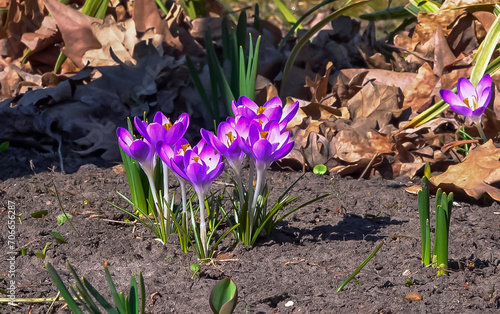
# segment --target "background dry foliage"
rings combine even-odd
[[[435,171],[447,171],[431,181],[436,186],[478,199],[486,193],[500,201],[498,162],[499,154],[495,139],[478,148],[476,139],[465,141],[457,130],[463,125],[466,132],[477,139],[478,135],[469,122],[449,111],[428,123],[416,128],[404,128],[408,121],[437,101],[440,89],[451,89],[460,77],[469,77],[474,55],[494,20],[493,6],[456,9],[449,8],[496,1],[455,1],[446,1],[437,13],[419,13],[417,23],[396,34],[390,44],[386,38],[376,39],[376,25],[345,16],[335,20],[302,49],[294,65],[288,86],[283,86],[287,104],[298,100],[301,108],[289,127],[296,144],[291,154],[279,163],[281,168],[300,170],[312,169],[316,164],[326,164],[331,172],[368,178],[377,173],[387,178],[403,175],[414,177],[421,173],[427,161]],[[210,80],[205,55],[204,31],[210,28],[216,48],[221,46],[221,17],[235,18],[216,1],[207,1],[208,16],[190,20],[179,5],[174,3],[167,15],[158,9],[154,0],[111,1],[104,21],[80,13],[81,1],[71,1],[67,6],[55,0],[17,0],[0,3],[9,10],[3,13],[0,29],[1,83],[0,123],[3,128],[1,140],[42,150],[59,150],[82,155],[97,154],[107,160],[119,160],[115,131],[117,126],[124,126],[129,116],[150,116],[159,110],[173,117],[188,111],[194,126],[189,137],[196,137],[198,128],[213,125],[191,80],[184,57],[188,54],[200,72],[202,82],[208,86]],[[284,34],[282,26],[262,19],[261,30],[248,26],[248,32],[262,36],[256,99],[260,103],[278,94],[283,66],[297,39],[292,37],[282,51],[277,48]],[[495,96],[483,119],[485,133],[491,139],[500,132],[499,75],[493,75]],[[68,57],[59,74],[52,71],[61,50]],[[471,144],[471,153],[465,158],[457,148]],[[254,18],[250,9],[247,13],[250,22]],[[314,24],[314,20],[306,23],[307,28]]]

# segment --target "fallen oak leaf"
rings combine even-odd
[[[66,47],[63,50],[64,54],[80,68],[84,67],[82,60],[82,58],[86,51],[93,49],[98,49],[102,46],[96,38],[95,38],[91,29],[91,24],[96,21],[100,21],[99,19],[93,18],[73,9],[70,7],[56,0],[46,0],[45,5],[54,18],[60,31]]]
[[[466,193],[469,196],[477,200],[486,193],[494,199],[500,202],[500,189],[496,188],[493,184],[500,181],[500,149],[494,146],[493,141],[491,139],[486,143],[471,151],[462,163],[450,166],[445,173],[430,178],[431,185],[437,188],[442,188],[446,193],[453,192],[457,195]]]

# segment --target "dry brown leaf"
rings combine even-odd
[[[122,22],[116,23],[111,15],[108,15],[102,23],[97,22],[93,23],[91,27],[94,35],[99,41],[101,44],[101,48],[99,49],[88,50],[82,57],[82,62],[91,66],[109,66],[119,64],[111,56],[111,50],[116,57],[122,62],[129,62],[129,64],[134,64],[136,63],[132,56],[133,54],[134,47],[137,42],[136,32],[134,22],[132,19]]]
[[[415,79],[409,90],[405,95],[403,109],[412,108],[413,113],[417,112],[420,107],[426,103],[430,96],[435,86],[439,79],[434,75],[433,69],[425,62],[421,68],[418,71],[417,77]]]
[[[65,45],[64,52],[67,57],[75,63],[78,67],[83,68],[85,64],[82,62],[82,58],[86,51],[93,49],[97,49],[102,46],[94,36],[90,25],[101,20],[93,18],[73,9],[69,6],[62,3],[56,0],[46,0],[45,5],[54,18],[63,38]]]
[[[431,178],[430,183],[448,193],[453,192],[458,195],[466,193],[469,196],[478,199],[485,193],[489,194],[495,200],[500,201],[500,190],[492,185],[500,181],[500,149],[494,146],[491,140],[483,145],[478,147],[470,152],[468,156],[459,164],[450,166],[447,171],[440,175]]]
[[[372,128],[382,128],[388,124],[392,119],[400,116],[403,98],[402,95],[401,90],[397,87],[390,86],[369,82],[350,100],[348,101],[347,105],[351,118],[354,122],[361,118],[365,118]]]
[[[371,160],[375,154],[385,154],[393,152],[392,145],[390,137],[381,134],[373,130],[361,133],[355,128],[342,130],[337,134],[333,140],[334,143],[335,141],[336,153],[334,157],[345,162],[352,163],[356,163],[363,159],[367,160]]]
[[[312,102],[320,103],[327,94],[328,83],[331,70],[333,66],[333,62],[328,62],[325,75],[323,76],[316,75],[314,82],[309,76],[306,76],[306,87],[309,87],[312,95]]]
[[[482,4],[494,4],[499,2],[496,0],[447,0],[445,1],[444,1],[441,7],[441,10],[447,9],[451,9],[457,7],[468,6]]]
[[[135,24],[137,32],[144,32],[149,29],[154,28],[157,33],[163,31],[165,21],[162,20],[158,12],[158,8],[156,2],[153,0],[135,0],[134,3],[133,20]]]

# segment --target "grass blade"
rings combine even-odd
[[[364,267],[375,255],[385,243],[383,240],[370,254],[352,274],[340,285],[336,291],[336,293],[338,293],[351,281]]]

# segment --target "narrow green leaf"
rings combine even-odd
[[[367,263],[371,260],[384,244],[386,242],[382,241],[358,267],[344,282],[340,285],[336,291],[336,293],[338,293],[343,290],[344,287],[362,270]]]
[[[290,25],[294,25],[297,21],[297,19],[284,3],[280,0],[273,0],[273,1],[276,5],[278,9],[285,19]],[[298,29],[302,29],[302,25],[299,24],[297,27]]]
[[[114,301],[120,313],[126,313],[126,304],[125,304],[123,295],[118,294],[117,290],[116,289],[112,278],[109,272],[108,267],[106,262],[104,266],[105,270],[105,275]]]
[[[497,48],[497,44],[500,39],[500,15],[498,15],[493,23],[490,28],[485,38],[481,44],[476,54],[475,59],[476,63],[473,69],[471,75],[470,80],[476,87],[486,71],[488,65],[493,54]],[[500,7],[497,3],[494,7],[500,8]]]
[[[89,292],[99,303],[109,314],[119,314],[119,313],[102,295],[94,288],[92,284],[82,277],[82,281],[85,286]]]
[[[301,28],[301,22],[307,18],[310,15],[325,5],[333,2],[337,0],[327,0],[320,3],[309,10],[298,19],[293,25],[290,30],[281,41],[278,47],[278,50],[281,50],[282,48],[286,43],[291,35],[295,33],[296,29]]]
[[[396,6],[394,7],[390,7],[386,9],[379,11],[371,13],[363,14],[359,16],[362,19],[372,21],[390,20],[412,18],[410,17],[416,16],[406,9],[406,6]]]
[[[76,303],[73,298],[56,271],[50,263],[46,263],[46,268],[49,274],[49,275],[64,299],[73,313],[78,314],[83,314],[83,313]]]
[[[421,237],[422,257],[422,263],[427,267],[431,261],[426,258],[430,257],[430,247],[427,246],[427,239],[426,226],[429,221],[430,210],[430,206],[429,195],[430,197],[429,188],[429,180],[425,175],[422,179],[422,190],[418,192],[418,207],[420,222]]]

